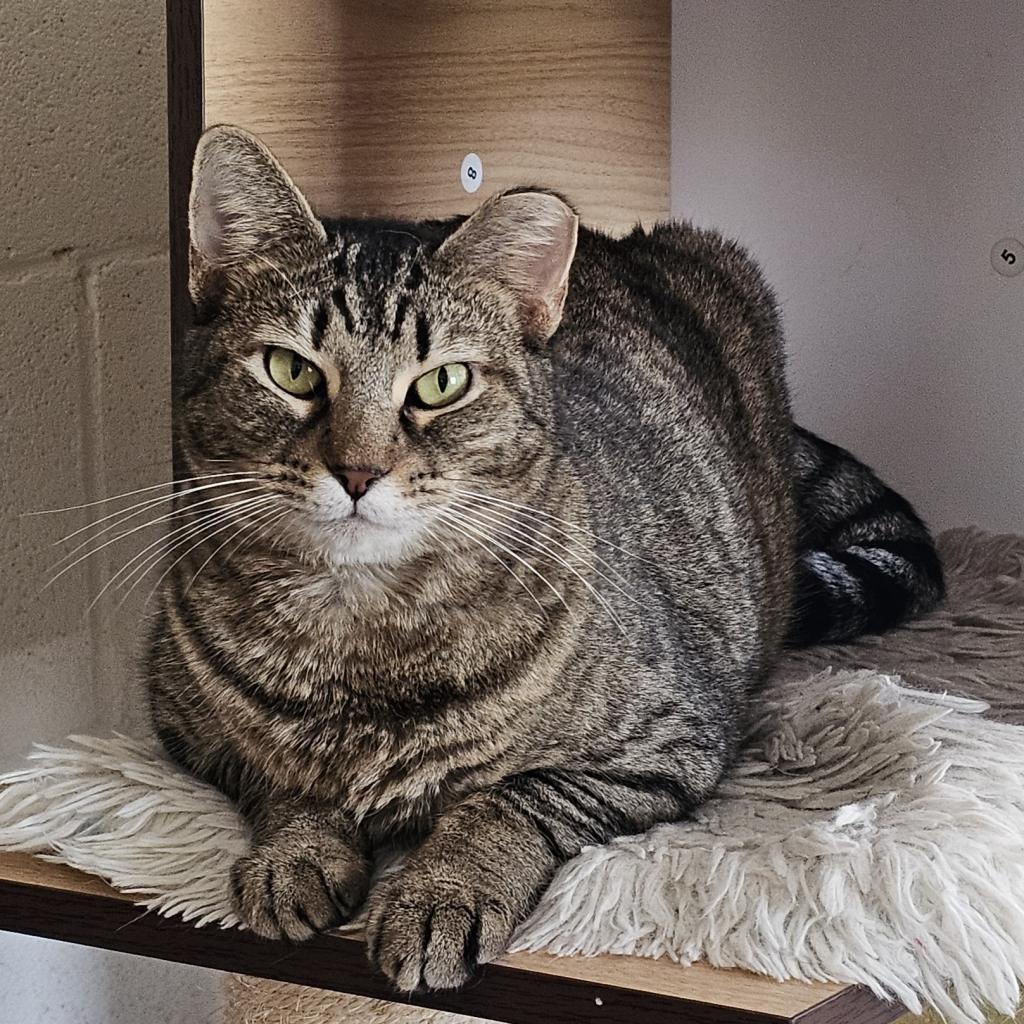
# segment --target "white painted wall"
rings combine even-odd
[[[989,265],[990,247],[1003,236],[1024,237],[1024,4],[1017,0],[895,0],[834,3],[821,0],[674,0],[673,13],[672,212],[741,238],[760,259],[783,302],[798,420],[853,450],[909,495],[935,527],[974,523],[995,530],[1024,530],[1024,276],[1000,278]]]
[[[166,216],[164,1],[111,4],[98,0],[50,0],[46,3],[0,3],[0,352],[4,353],[0,390],[0,768],[19,762],[32,741],[58,740],[71,731],[104,732],[116,727],[137,728],[141,708],[131,677],[139,603],[116,614],[111,602],[90,619],[83,614],[88,601],[128,550],[71,573],[43,594],[54,539],[85,521],[79,515],[24,520],[24,511],[83,502],[169,476],[169,353]],[[221,984],[216,973],[0,932],[0,1024],[203,1024],[217,1019]]]

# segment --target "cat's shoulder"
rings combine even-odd
[[[666,219],[650,225],[637,224],[632,230],[618,237],[603,235],[605,242],[622,255],[654,255],[662,253],[684,256],[741,260],[753,263],[753,258],[743,245],[714,228],[702,227],[683,219]],[[604,233],[591,230],[584,232],[598,237]]]
[[[729,280],[748,297],[774,305],[776,300],[759,262],[745,245],[715,228],[702,227],[684,219],[671,219],[658,222],[650,226],[639,225],[617,238],[591,229],[580,234],[590,236],[581,247],[585,254],[604,255],[609,265],[657,267],[674,277],[677,273],[722,281]]]

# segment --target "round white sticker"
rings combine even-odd
[[[1024,243],[1014,238],[1007,237],[996,242],[991,251],[991,261],[994,268],[999,274],[1009,277],[1016,276],[1024,271]]]
[[[475,193],[479,188],[483,179],[483,166],[479,156],[474,153],[469,153],[462,160],[460,175],[463,187],[467,193]]]

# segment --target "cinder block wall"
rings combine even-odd
[[[91,501],[168,477],[169,387],[163,2],[108,5],[97,0],[61,0],[44,4],[0,4],[0,46],[3,86],[0,93],[0,326],[4,367],[0,375],[0,427],[3,439],[0,494],[0,667],[4,696],[0,732],[0,764],[21,756],[31,740],[55,740],[73,729],[107,728],[136,718],[127,679],[137,629],[138,603],[115,614],[116,601],[103,601],[91,618],[84,611],[109,574],[133,552],[127,541],[112,546],[41,591],[57,553],[52,541],[86,522],[89,512],[26,518],[22,513]]]
[[[164,0],[112,4],[94,0],[50,0],[46,3],[0,3],[0,426],[0,768],[19,762],[32,741],[58,740],[71,731],[100,732],[139,725],[141,707],[130,678],[141,600],[115,612],[116,601],[103,601],[92,617],[84,609],[111,573],[144,543],[114,545],[94,562],[74,570],[41,593],[56,552],[51,541],[87,521],[84,513],[23,519],[23,512],[90,501],[169,478],[169,349],[166,216]],[[192,1024],[217,1020],[220,976],[211,972],[0,933],[0,1024]]]

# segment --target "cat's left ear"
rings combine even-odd
[[[516,191],[499,194],[487,200],[439,249],[436,258],[456,266],[462,274],[480,280],[496,282],[510,292],[516,301],[524,332],[540,340],[546,340],[554,333],[560,323],[567,292],[569,273],[577,245],[578,217],[573,209],[559,197],[550,193],[534,191]]]
[[[190,291],[197,302],[206,291],[209,282],[255,253],[266,253],[292,242],[326,242],[326,231],[309,204],[268,148],[252,134],[234,126],[218,125],[204,132],[195,154],[189,208],[190,252]]]

